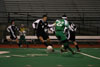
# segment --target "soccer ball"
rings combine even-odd
[[[64,49],[64,45],[61,45],[61,49]]]
[[[47,46],[47,50],[48,52],[52,52],[53,51],[53,47],[51,46]]]

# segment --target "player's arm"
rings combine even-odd
[[[54,24],[49,24],[48,27],[55,27],[56,23],[52,23]]]
[[[33,29],[36,29],[36,23],[37,25],[40,21],[41,20],[38,20],[34,22],[33,23],[32,25]]]
[[[53,32],[55,31],[54,28],[56,24],[57,23],[52,23],[54,24],[48,24],[49,30]]]
[[[15,27],[18,32],[19,30],[19,29],[16,25]]]
[[[71,27],[70,25],[68,26],[69,30],[74,31]]]
[[[74,27],[74,31],[78,30],[77,29],[77,26],[74,24],[73,23]]]
[[[66,26],[64,29],[64,33],[66,33],[68,28]]]
[[[72,32],[73,30],[69,24],[68,21],[65,21],[65,27],[69,27],[67,28],[70,29]]]
[[[34,21],[32,25],[33,29],[37,28],[35,26],[35,25]]]
[[[7,32],[10,32],[10,30],[8,26],[7,28]]]

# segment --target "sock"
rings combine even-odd
[[[48,45],[45,41],[43,44],[47,47]]]
[[[67,45],[67,49],[68,49],[73,53],[74,53],[72,49],[68,46]]]
[[[69,43],[67,42],[65,43],[64,44],[64,49],[67,49],[73,53],[74,53],[72,49],[69,47]]]
[[[50,46],[54,46],[50,43],[49,44]]]
[[[19,48],[20,46],[22,45],[18,43]]]
[[[79,49],[78,45],[75,45],[75,46],[77,49],[78,51]]]

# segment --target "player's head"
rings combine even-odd
[[[11,20],[11,24],[14,25],[15,25],[15,24],[14,20]]]
[[[62,19],[63,19],[67,20],[67,16],[66,15],[62,15]]]
[[[21,27],[24,27],[24,24],[21,24]]]
[[[43,15],[43,17],[42,18],[45,23],[47,20],[47,15]]]

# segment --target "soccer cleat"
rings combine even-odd
[[[77,52],[80,52],[80,49],[78,49]]]
[[[73,56],[75,53],[76,52],[72,52]]]
[[[24,46],[20,45],[19,44],[19,48],[22,48]]]
[[[75,51],[71,51],[71,52],[73,55],[77,53]]]
[[[54,48],[52,51],[53,52],[55,52]]]
[[[64,52],[68,52],[67,49],[60,49],[61,53]]]

